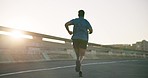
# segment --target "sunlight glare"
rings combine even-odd
[[[8,35],[15,39],[27,38],[28,39],[33,39],[32,36],[23,34],[21,31],[13,30],[15,31],[9,32],[0,31],[0,34]]]
[[[23,37],[23,34],[19,31],[12,31],[10,34],[10,36],[14,37],[12,38],[18,38],[16,39],[21,38]]]

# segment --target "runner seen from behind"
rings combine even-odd
[[[85,14],[84,10],[79,10],[78,13],[78,18],[73,19],[69,21],[65,24],[65,27],[69,34],[72,35],[72,39],[71,37],[73,43],[73,47],[75,51],[77,57],[76,62],[76,66],[75,68],[76,72],[79,72],[79,76],[82,77],[82,71],[81,64],[84,58],[85,52],[86,51],[89,37],[89,34],[92,34],[93,30],[89,22],[85,19],[84,18],[84,14]],[[73,26],[73,31],[70,31],[69,26]]]

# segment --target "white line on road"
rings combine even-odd
[[[38,69],[30,70],[22,71],[14,72],[10,73],[0,74],[0,77],[12,75],[20,74],[33,72],[46,71],[52,70],[61,69],[68,68],[75,67],[75,65],[70,65],[68,66],[55,67],[51,68]],[[121,61],[116,61],[106,62],[102,62],[90,63],[82,64],[83,66],[96,65],[109,64],[117,63],[126,62],[139,61],[137,60],[123,60]]]

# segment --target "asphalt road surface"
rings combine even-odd
[[[17,63],[10,63],[0,64],[0,78],[79,78],[78,73],[74,71],[75,65],[75,61],[47,61],[45,62],[35,62]],[[131,60],[127,59],[129,60],[84,60],[83,65],[83,78],[148,78],[148,60],[146,59],[141,59],[135,60],[137,59]]]

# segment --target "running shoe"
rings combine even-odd
[[[82,71],[79,71],[79,77],[84,77],[82,75]]]

